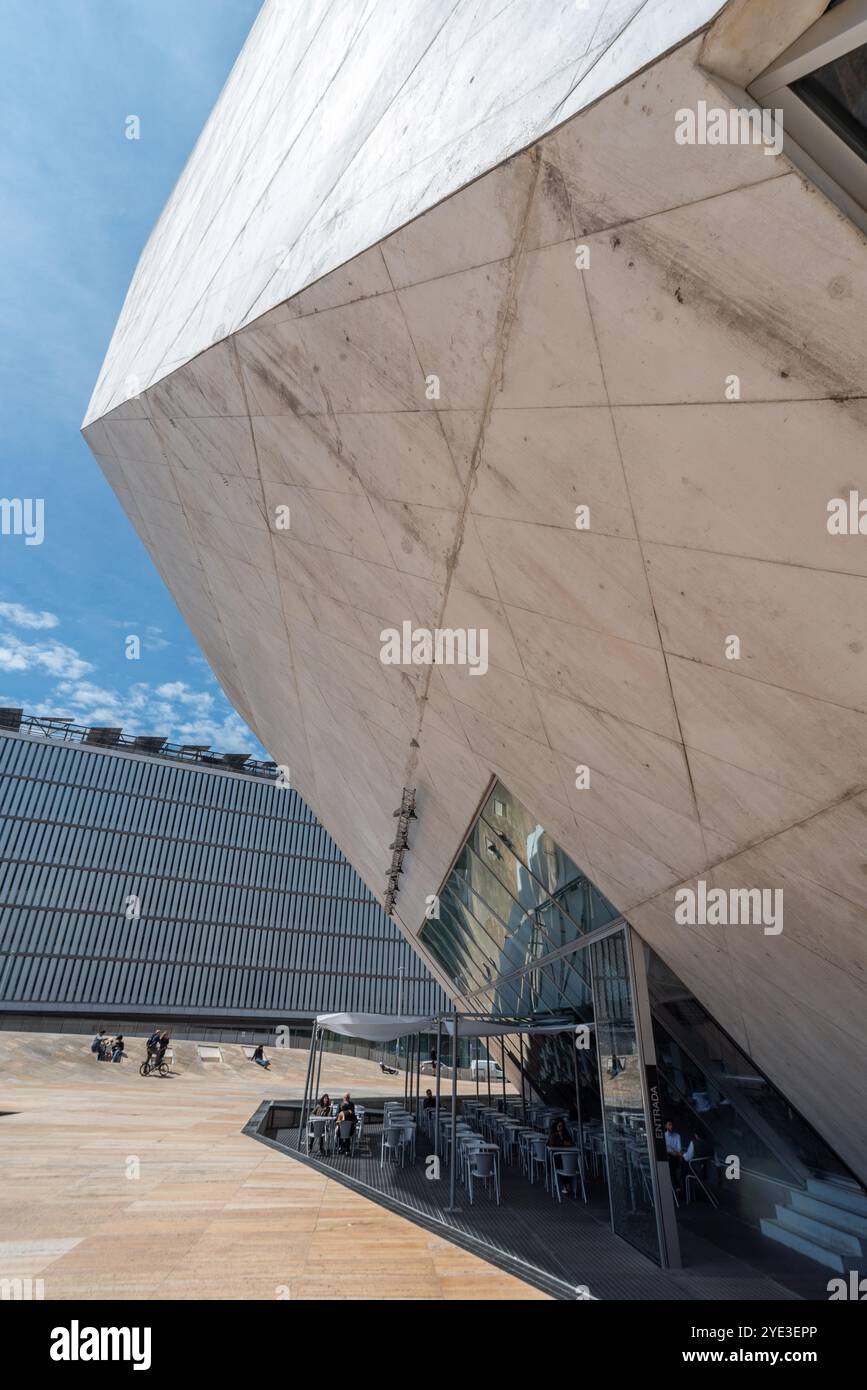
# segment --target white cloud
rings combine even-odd
[[[107,619],[107,625],[122,630],[125,637],[132,636],[139,637],[142,647],[149,652],[155,652],[163,650],[171,645],[170,641],[163,636],[163,628],[153,624],[144,624],[134,619],[125,620]]]
[[[169,641],[162,636],[162,629],[154,625],[148,625],[145,629],[143,644],[145,650],[153,652],[162,650],[170,645]]]
[[[16,602],[0,602],[0,619],[4,619],[15,627],[30,629],[48,629],[57,627],[59,620],[55,614],[45,611],[38,612]]]
[[[78,680],[93,669],[92,664],[82,659],[74,649],[54,640],[29,643],[24,641],[15,634],[7,632],[0,635],[0,671],[25,672],[33,670],[42,670],[53,676]]]
[[[250,751],[254,756],[262,754],[253,735],[227,702],[207,666],[197,672],[197,681],[206,680],[213,689],[200,689],[180,679],[161,683],[135,682],[123,691],[87,679],[96,669],[75,650],[52,637],[27,640],[10,628],[43,629],[56,626],[59,620],[51,613],[34,611],[16,602],[0,602],[0,616],[9,627],[0,632],[0,672],[15,674],[40,673],[43,696],[40,701],[9,697],[0,703],[25,706],[25,713],[44,717],[62,715],[81,725],[119,727],[129,734],[160,734],[172,742],[209,744],[218,751]],[[143,645],[167,646],[158,626],[145,627]]]
[[[169,682],[156,687],[156,694],[169,701],[174,700],[183,705],[194,708],[205,716],[214,704],[214,696],[208,692],[192,690],[184,681]]]
[[[77,723],[120,727],[128,734],[159,734],[176,743],[207,743],[219,751],[257,751],[256,742],[244,723],[235,712],[229,709],[224,713],[214,709],[214,696],[209,692],[192,690],[185,682],[170,682],[154,687],[144,682],[135,683],[125,692],[107,689],[88,681],[65,680],[58,683],[56,701],[51,705],[44,703],[31,712],[38,714],[55,714],[62,704],[62,712]]]

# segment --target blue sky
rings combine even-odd
[[[131,732],[164,734],[177,741],[208,742],[222,751],[260,750],[212,676],[172,599],[81,438],[80,425],[138,256],[197,138],[260,7],[258,0],[3,0],[4,73],[0,91],[0,291],[4,322],[0,348],[0,498],[44,499],[44,540],[28,546],[22,534],[0,534],[0,705],[22,705],[30,712],[74,717],[79,723],[118,724]],[[141,659],[127,660],[125,638],[132,633],[141,637]],[[127,116],[140,118],[140,140],[125,138]]]

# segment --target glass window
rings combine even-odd
[[[852,148],[863,159],[867,159],[867,44],[863,44],[792,83],[792,90]]]
[[[659,1264],[660,1256],[642,1086],[641,1065],[633,1007],[632,988],[625,932],[620,932],[591,945],[595,1004],[598,1059],[612,1224],[615,1232]]]
[[[671,1121],[685,1157],[680,1177],[682,1198],[677,1213],[679,1229],[695,1233],[743,1259],[807,1298],[825,1297],[826,1270],[801,1259],[791,1260],[788,1232],[810,1229],[820,1244],[836,1238],[821,1226],[839,1219],[832,1202],[841,1195],[853,1203],[863,1202],[863,1189],[832,1151],[713,1019],[682,982],[649,947],[645,949],[663,1118]],[[832,1206],[822,1205],[830,1192]]]

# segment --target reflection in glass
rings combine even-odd
[[[690,1159],[683,1175],[690,1188],[678,1210],[678,1225],[763,1268],[807,1297],[819,1297],[823,1288],[822,1263],[814,1265],[815,1277],[805,1261],[791,1255],[793,1237],[807,1232],[816,1251],[839,1242],[840,1202],[863,1203],[863,1188],[826,1144],[713,1019],[680,980],[649,947],[644,948],[664,1118],[670,1119]],[[732,1155],[738,1159],[738,1181],[725,1180]]]
[[[625,930],[591,945],[595,999],[599,1073],[608,1164],[609,1194],[614,1231],[659,1264],[660,1259],[636,1029]]]
[[[589,998],[589,985],[579,962],[554,961],[542,972],[532,968],[520,979],[513,973],[578,940],[585,933],[618,918],[616,910],[510,792],[498,782],[439,895],[443,928],[427,921],[420,939],[464,994],[493,986],[498,1010],[556,1011],[565,1008],[582,1009]]]
[[[791,89],[863,159],[867,159],[867,45],[860,45],[793,83]]]
[[[588,931],[618,920],[618,914],[534,818],[501,784],[497,784],[440,894],[440,919],[425,922],[421,939],[466,998],[468,1010],[547,1023],[564,1020],[564,1032],[524,1034],[525,1074],[535,1102],[563,1108],[578,1124],[593,1201],[609,1178],[613,1229],[658,1263],[660,1257],[649,1151],[628,945],[622,930],[581,950],[576,949]],[[670,1120],[684,1158],[673,1152],[668,1160],[678,1198],[677,1219],[685,1262],[706,1259],[710,1241],[808,1297],[823,1296],[828,1260],[812,1263],[790,1243],[792,1233],[801,1240],[808,1221],[813,1245],[839,1243],[841,1219],[848,1239],[863,1234],[859,1224],[867,1220],[867,1198],[854,1176],[649,947],[643,949],[656,1055],[660,1121]],[[576,1050],[574,1024],[580,1020],[591,1026],[592,1048]],[[733,1154],[741,1165],[739,1181],[726,1181],[726,1164]]]

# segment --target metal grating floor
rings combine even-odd
[[[465,1190],[458,1183],[455,1212],[447,1212],[449,1177],[445,1163],[439,1181],[426,1178],[424,1158],[433,1148],[421,1133],[416,1163],[380,1165],[381,1125],[369,1124],[364,1149],[351,1157],[299,1153],[297,1129],[263,1130],[269,1107],[265,1102],[244,1131],[394,1211],[562,1299],[579,1299],[578,1287],[586,1286],[593,1298],[626,1300],[793,1300],[798,1295],[700,1238],[682,1234],[684,1270],[663,1271],[611,1232],[606,1191],[601,1183],[591,1184],[588,1204],[566,1197],[560,1205],[539,1183],[531,1186],[518,1167],[503,1165],[501,1206],[480,1187],[471,1206]]]

